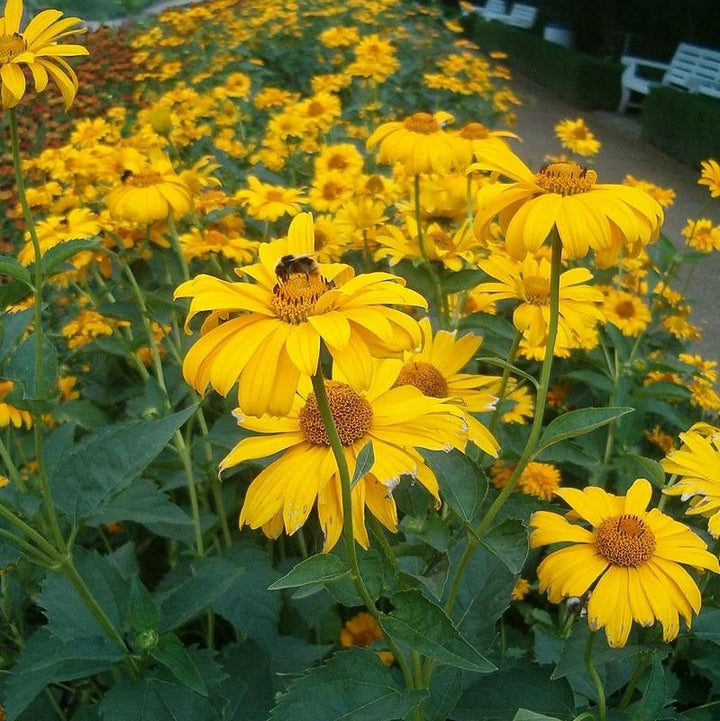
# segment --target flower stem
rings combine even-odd
[[[505,399],[505,395],[510,375],[510,366],[514,361],[521,341],[523,336],[522,332],[517,330],[509,351],[507,361],[508,365],[504,367],[495,408],[488,428],[490,433],[494,435],[494,432],[500,419],[500,406]]]
[[[346,550],[351,578],[368,611],[380,626],[381,615],[362,577],[359,566],[354,537],[351,480],[347,460],[336,428],[327,394],[321,365],[318,363],[317,371],[311,378],[319,412],[326,430],[338,469],[341,485],[343,516],[343,539]],[[404,657],[397,648],[391,638],[386,637],[386,643],[400,666],[408,689],[415,689],[415,684],[413,674]]]
[[[33,217],[27,198],[21,163],[17,119],[14,108],[9,108],[9,121],[13,161],[17,191],[34,251],[34,318],[35,352],[34,364],[36,397],[43,397],[45,390],[45,372],[43,361],[42,343],[43,339],[42,329],[43,273],[42,254]],[[44,463],[43,450],[43,437],[41,420],[39,414],[34,414],[33,432],[36,458],[45,514],[57,549],[65,548],[65,544],[50,491],[49,483]]]
[[[617,708],[621,710],[627,707],[632,697],[633,693],[645,670],[651,658],[651,654],[642,654],[638,661],[632,676],[630,679],[620,700]]]
[[[189,269],[186,259],[182,251],[182,247],[179,239],[172,212],[169,212],[167,219],[168,227],[170,231],[171,244],[180,264],[183,278],[186,282],[190,278]]]
[[[597,701],[598,721],[606,721],[606,703],[604,690],[602,682],[592,661],[592,651],[597,632],[592,631],[589,636],[586,646],[584,658],[586,668],[595,686],[597,694]]]

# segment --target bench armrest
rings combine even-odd
[[[669,67],[670,64],[638,57],[628,56],[623,56],[621,59],[621,63],[629,68],[634,68],[636,69],[640,67],[651,68],[666,71]]]

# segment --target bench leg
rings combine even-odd
[[[621,97],[620,102],[618,106],[617,112],[620,114],[624,114],[627,109],[631,96],[631,91],[628,87],[622,86],[621,91]]]

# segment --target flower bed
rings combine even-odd
[[[4,11],[3,104],[9,127],[4,189],[8,209],[0,267],[3,316],[0,343],[0,558],[5,635],[0,697],[6,718],[259,720],[561,718],[700,713],[713,702],[717,574],[718,433],[717,363],[690,353],[691,307],[674,285],[677,269],[720,249],[720,228],[701,216],[688,222],[683,252],[660,234],[664,210],[675,194],[644,180],[598,178],[590,161],[601,145],[580,117],[556,127],[565,153],[533,171],[515,154],[514,97],[503,53],[484,54],[434,9],[392,0],[342,5],[316,0],[285,6],[260,0],[219,0],[166,13],[125,37],[65,38],[77,24],[52,11],[21,22],[21,2],[9,0]],[[101,47],[133,49],[119,82],[110,77]],[[698,181],[720,196],[720,167],[708,160]],[[63,103],[83,113],[72,121],[51,108],[59,88]]]

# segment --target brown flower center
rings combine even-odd
[[[595,535],[596,546],[599,553],[613,565],[624,567],[638,567],[651,558],[656,548],[656,538],[646,523],[634,515],[628,514],[610,518],[603,521],[597,529]]]
[[[469,122],[459,130],[460,137],[470,140],[479,139],[485,139],[489,136],[489,132],[486,126],[478,122]]]
[[[539,276],[529,276],[523,279],[525,291],[525,299],[527,303],[538,306],[543,306],[548,305],[550,293],[550,284],[549,279]]]
[[[615,306],[615,312],[619,317],[624,318],[633,318],[636,314],[635,307],[631,300],[624,300],[619,302]]]
[[[266,192],[266,200],[269,202],[283,202],[283,192],[279,190],[275,189],[271,189]]]
[[[318,273],[293,272],[284,280],[279,280],[273,289],[272,302],[278,317],[286,323],[297,324],[306,321],[309,315],[313,314],[317,302],[322,295],[332,288],[332,284]]]
[[[310,103],[307,108],[307,117],[315,117],[323,114],[326,110],[325,106],[320,102],[315,100]]]
[[[323,185],[322,191],[322,195],[325,200],[334,200],[341,196],[343,189],[337,184],[331,181],[329,181]]]
[[[432,364],[420,361],[408,363],[404,365],[395,383],[396,386],[407,385],[411,385],[417,388],[426,396],[438,398],[444,398],[448,397],[448,385],[442,373]]]
[[[437,248],[449,251],[456,249],[452,239],[452,238],[448,233],[442,230],[438,230],[430,234],[430,237]]]
[[[591,169],[587,169],[575,162],[558,162],[549,165],[541,169],[536,175],[536,183],[547,192],[559,194],[564,196],[587,192],[591,189],[597,179],[597,173]]]
[[[4,34],[0,35],[0,63],[4,63],[11,62],[14,58],[27,50],[27,43],[20,33],[15,33],[11,35]]]
[[[315,227],[314,230],[314,236],[315,242],[314,246],[316,250],[324,248],[327,243],[329,239],[326,233],[322,230]]]
[[[329,169],[344,170],[348,167],[348,163],[346,158],[340,153],[336,153],[329,158],[327,162],[327,166]]]
[[[440,126],[435,120],[431,114],[423,112],[419,112],[407,117],[403,122],[404,127],[409,131],[422,134],[430,134],[438,132],[441,130]]]
[[[371,429],[373,418],[373,412],[370,403],[356,392],[346,383],[332,381],[324,381],[333,419],[342,445],[349,446],[362,438]],[[298,416],[300,430],[308,441],[317,445],[329,446],[330,442],[318,406],[316,397],[314,393],[310,393],[305,404],[301,409]]]
[[[137,173],[129,173],[124,181],[125,186],[142,187],[147,187],[159,184],[163,182],[163,176],[159,173],[153,170],[144,170]]]
[[[368,179],[365,184],[365,188],[368,193],[375,195],[382,193],[385,189],[383,179],[376,175],[371,175]]]

